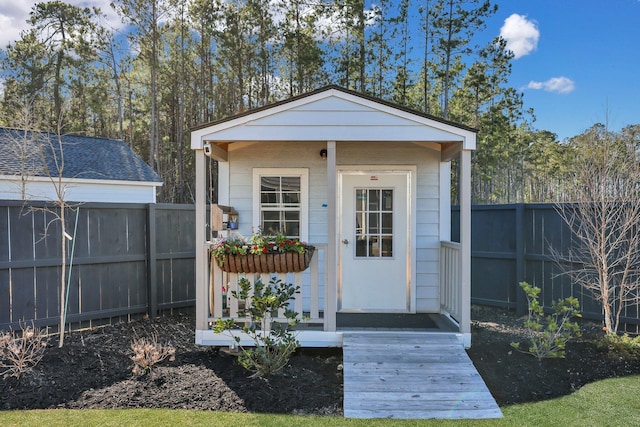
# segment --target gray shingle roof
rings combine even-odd
[[[90,137],[74,135],[62,135],[62,142],[64,161],[63,177],[68,178],[127,181],[162,182],[161,178],[136,154],[122,141],[104,138]],[[54,160],[61,157],[52,155],[59,152],[58,137],[54,134],[43,132],[27,132],[20,130],[0,127],[0,175],[19,175],[48,176],[42,162],[42,153],[46,159],[51,176],[58,176],[58,169]]]

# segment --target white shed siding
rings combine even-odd
[[[383,143],[337,142],[337,164],[342,165],[417,165],[416,236],[416,308],[418,312],[439,312],[439,258],[440,254],[439,223],[439,165],[440,153],[409,143]],[[319,152],[327,144],[316,142],[283,143],[275,142],[231,144],[229,152],[230,181],[229,185],[230,203],[239,213],[239,232],[248,236],[257,224],[253,224],[252,177],[253,168],[283,168],[292,167],[309,169],[309,220],[308,241],[314,243],[327,243],[327,189],[326,162],[321,159]]]
[[[156,203],[156,188],[161,183],[149,183],[126,181],[107,181],[70,179],[63,182],[64,194],[64,200],[72,202],[99,202],[122,203]],[[25,189],[25,198],[29,200],[35,200],[54,201],[58,200],[54,186],[48,179],[30,178],[27,182]],[[0,177],[0,199],[11,200],[22,200],[20,180],[14,177]]]
[[[407,141],[463,141],[465,148],[475,149],[475,134],[471,131],[448,124],[423,117],[339,91],[331,90],[326,92],[295,100],[285,104],[210,126],[192,133],[192,148],[197,149],[202,147],[203,142],[211,138],[216,141],[271,141],[275,140],[292,141],[389,141],[398,140],[398,136],[402,135],[401,139]]]
[[[257,144],[238,143],[229,150],[229,205],[235,208],[239,214],[239,225],[238,232],[248,237],[259,224],[253,224],[253,168],[307,168],[309,172],[309,203],[308,242],[316,244],[327,244],[327,208],[322,206],[327,204],[326,175],[326,162],[321,159],[320,150],[324,148],[326,144],[314,142],[302,142],[297,144],[288,143],[266,142]],[[303,279],[303,295],[308,295],[309,279],[307,275]],[[320,283],[321,288],[319,306],[324,309],[324,291],[322,285],[323,274]],[[310,304],[310,299],[306,296],[303,300],[303,308],[308,311]]]
[[[326,222],[327,208],[322,206],[326,204],[326,164],[321,158],[319,152],[326,144],[310,142],[303,142],[298,144],[270,142],[256,144],[238,144],[239,148],[233,147],[229,151],[230,167],[229,205],[234,207],[239,212],[239,232],[244,235],[250,235],[253,229],[260,224],[252,224],[253,218],[252,181],[254,168],[307,168],[309,172],[309,227],[307,241],[315,243],[327,243],[327,226]],[[288,161],[283,159],[292,159]]]

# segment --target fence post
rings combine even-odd
[[[156,204],[150,202],[147,206],[147,265],[148,269],[147,274],[147,306],[149,317],[156,317],[158,313],[157,282],[157,264],[156,225]]]
[[[515,286],[516,306],[516,314],[520,316],[525,314],[527,310],[526,298],[523,290],[520,288],[519,283],[525,280],[525,267],[524,216],[525,207],[523,203],[520,203],[515,205],[515,224],[516,264],[516,283],[512,284]]]

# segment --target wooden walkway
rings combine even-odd
[[[454,335],[445,333],[386,332],[344,332],[343,339],[344,379],[344,416],[348,418],[390,418],[421,419],[430,418],[463,419],[498,418],[502,417],[501,411],[465,351],[463,346]]]

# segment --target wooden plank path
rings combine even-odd
[[[344,416],[348,418],[391,418],[420,419],[431,418],[462,419],[501,418],[502,414],[490,392],[455,335],[446,333],[386,332],[344,332],[343,340],[344,388]]]

